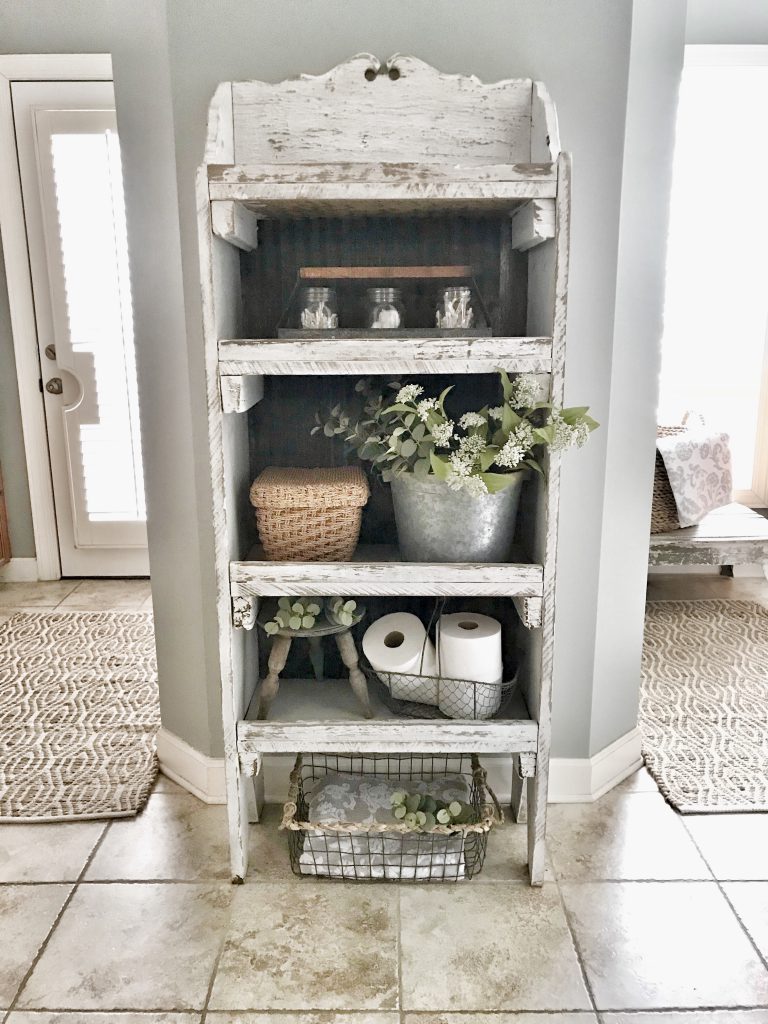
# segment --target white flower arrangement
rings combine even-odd
[[[513,378],[500,369],[503,404],[462,413],[455,421],[445,412],[445,401],[452,388],[447,388],[437,397],[421,397],[425,391],[420,385],[395,383],[388,386],[396,392],[394,400],[388,402],[383,391],[364,379],[354,387],[362,402],[362,408],[352,413],[336,406],[325,421],[317,414],[313,433],[322,429],[327,437],[343,436],[363,461],[369,461],[386,482],[399,473],[413,473],[418,479],[436,478],[445,482],[449,488],[475,495],[498,492],[511,484],[515,473],[530,469],[542,473],[541,458],[546,447],[556,453],[572,447],[582,447],[598,424],[589,416],[587,407],[560,409],[541,399],[543,385],[534,375],[518,375]]]

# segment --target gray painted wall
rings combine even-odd
[[[194,488],[197,457],[192,445],[194,419],[203,416],[199,403],[193,414],[192,403],[201,394],[190,387],[184,300],[180,275],[179,235],[164,5],[147,0],[7,0],[0,8],[0,37],[3,53],[112,52],[118,122],[124,165],[147,498],[150,523],[149,543],[153,582],[163,725],[206,754],[221,753],[221,727],[211,591],[212,557],[198,530],[198,496]]]
[[[668,218],[677,94],[684,56],[685,0],[644,0],[634,5],[625,134],[613,348],[610,372],[610,409],[605,425],[607,441],[590,737],[590,754],[596,753],[635,726],[639,690],[654,457]]]
[[[646,48],[642,61],[630,68],[631,0],[447,0],[443,2],[310,0],[200,0],[167,0],[167,28],[161,4],[146,0],[128,5],[117,0],[6,0],[0,9],[0,37],[5,52],[112,51],[120,132],[124,154],[150,523],[150,541],[164,725],[208,755],[222,754],[214,637],[212,549],[194,203],[194,171],[200,160],[207,104],[219,80],[255,77],[275,81],[300,72],[320,72],[362,49],[385,57],[397,51],[411,52],[447,71],[473,72],[488,81],[525,74],[545,80],[559,110],[563,146],[574,154],[573,242],[566,400],[590,405],[605,427],[566,462],[563,490],[554,721],[556,757],[583,757],[592,751],[598,734],[607,744],[632,727],[638,676],[638,619],[632,623],[623,698],[611,704],[605,635],[616,626],[608,611],[626,599],[638,615],[642,604],[639,554],[629,580],[603,569],[614,542],[603,524],[616,511],[605,485],[630,482],[640,492],[648,483],[647,465],[633,478],[635,449],[622,426],[621,396],[633,366],[617,357],[620,345],[631,351],[653,333],[625,329],[628,312],[647,299],[654,282],[638,274],[647,255],[658,259],[658,237],[641,239],[645,248],[634,251],[640,225],[631,223],[621,205],[623,158],[633,150],[625,131],[628,76],[641,111],[672,102],[676,86],[668,47]],[[670,32],[677,38],[682,0],[668,4]],[[616,270],[619,247],[627,266],[620,275],[615,340]],[[657,33],[668,31],[663,10],[652,2]],[[647,522],[632,540],[639,551],[647,540]],[[643,78],[661,77],[652,93],[644,93]],[[659,184],[654,209],[661,210]]]
[[[686,25],[686,44],[768,44],[768,3],[764,0],[688,0],[688,7]]]
[[[21,426],[18,389],[16,382],[16,368],[11,330],[4,262],[2,256],[2,246],[0,243],[0,464],[2,468],[10,531],[11,547],[14,557],[34,557],[35,551],[23,438]]]

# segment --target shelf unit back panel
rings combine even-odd
[[[432,218],[372,217],[318,218],[262,221],[258,248],[240,256],[243,300],[243,337],[262,338],[275,337],[277,326],[290,303],[301,267],[446,265],[457,264],[472,266],[478,290],[490,318],[490,328],[495,335],[522,335],[526,334],[527,300],[527,256],[511,249],[509,217],[444,216]],[[439,284],[432,280],[402,283],[406,312],[405,327],[433,328]],[[365,289],[376,282],[335,282],[340,304],[340,326],[365,327]],[[286,326],[296,327],[296,309]]]

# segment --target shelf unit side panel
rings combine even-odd
[[[543,528],[533,554],[543,564],[543,601],[540,653],[528,677],[527,703],[530,714],[539,723],[536,775],[528,781],[528,837],[529,867],[532,884],[542,884],[545,868],[544,838],[546,833],[546,821],[551,732],[552,680],[555,628],[556,569],[560,491],[560,453],[552,453],[546,466],[547,482],[539,521]],[[556,256],[554,272],[553,337],[551,389],[551,401],[558,406],[563,405],[570,239],[570,159],[566,153],[558,157],[558,194],[556,204]]]
[[[198,224],[208,425],[212,494],[212,517],[214,537],[216,599],[225,759],[225,772],[232,873],[234,878],[244,878],[247,868],[248,801],[246,781],[240,773],[237,746],[237,722],[245,714],[250,700],[248,681],[253,679],[253,667],[257,662],[256,639],[250,634],[232,629],[229,566],[233,554],[239,550],[239,518],[233,503],[236,499],[238,466],[236,453],[247,448],[244,417],[225,417],[222,411],[218,367],[218,336],[229,328],[239,326],[240,280],[236,250],[213,237],[206,175],[202,167],[197,179]],[[235,463],[228,457],[235,452]]]

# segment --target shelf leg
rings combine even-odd
[[[266,720],[269,710],[279,690],[279,675],[285,666],[291,646],[291,637],[274,636],[268,661],[268,673],[261,685],[257,715],[257,720]]]
[[[227,781],[227,795],[229,807],[230,853],[231,877],[233,884],[243,884],[246,875],[248,864],[248,847],[249,825],[248,803],[249,779],[238,770]]]
[[[309,654],[315,677],[317,681],[322,681],[324,677],[324,650],[322,637],[309,637]]]
[[[349,673],[350,683],[355,694],[363,709],[364,718],[373,718],[373,713],[370,706],[366,677],[359,668],[358,661],[358,655],[353,636],[348,630],[342,633],[335,634],[335,639],[343,662]]]
[[[530,880],[530,884],[537,887],[543,885],[546,865],[546,849],[545,845],[547,802],[547,790],[546,781],[538,773],[535,777],[527,779],[527,793],[528,815],[527,821],[528,835],[528,864]]]
[[[527,821],[527,804],[526,779],[521,777],[520,768],[520,758],[518,754],[513,754],[511,797],[511,811],[513,820],[521,825]]]

